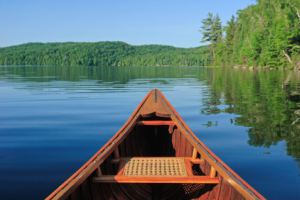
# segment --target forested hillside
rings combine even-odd
[[[258,67],[266,66],[271,67],[289,67],[300,68],[300,0],[257,0],[257,3],[239,11],[236,18],[232,17],[225,27],[221,27],[220,19],[216,16],[209,14],[208,18],[204,20],[202,30],[204,34],[203,40],[211,42],[211,51],[214,59],[214,63],[218,65],[238,65]]]
[[[31,43],[15,46],[3,48],[0,48],[0,65],[10,65],[14,64],[21,65],[73,65],[96,66],[200,66],[207,65],[210,61],[210,55],[206,47],[192,48],[177,48],[169,46],[157,45],[148,45],[134,46],[121,42],[106,42],[84,43],[77,43],[70,42],[66,43]]]

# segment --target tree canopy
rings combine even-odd
[[[171,46],[157,45],[149,45],[133,46],[123,42],[106,42],[84,43],[66,42],[68,43],[31,43],[3,48],[0,48],[0,64],[5,65],[17,64],[20,65],[74,65],[97,66],[177,66],[199,66],[208,65],[210,61],[210,55],[206,47],[190,48],[176,48]]]
[[[204,20],[202,30],[205,41],[211,42],[211,47],[216,54],[213,58],[214,64],[221,65],[225,64],[230,65],[237,65],[252,66],[256,67],[260,66],[277,67],[275,68],[289,66],[296,67],[300,67],[300,0],[258,0],[256,4],[239,11],[236,18],[232,17],[225,27],[221,28],[218,26],[214,26],[218,28],[213,29],[213,24],[219,24],[217,17],[210,13],[209,12],[208,18]],[[219,30],[221,30],[226,37],[222,38],[222,32],[220,35]],[[214,37],[213,36],[217,35],[220,37]]]

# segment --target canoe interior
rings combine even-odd
[[[114,183],[94,183],[92,179],[97,176],[97,172],[95,172],[76,189],[67,199],[71,200],[80,199],[133,199],[206,199],[244,199],[242,195],[231,186],[227,181],[223,180],[221,176],[215,175],[220,179],[220,183],[215,185],[205,184],[136,184],[128,183],[124,184]],[[119,157],[191,157],[193,153],[193,148],[194,148],[176,126],[165,126],[167,125],[149,126],[137,125],[118,147]],[[118,173],[119,169],[118,163],[113,162],[116,158],[115,153],[111,153],[105,161],[100,166],[102,175],[115,175]],[[198,175],[210,175],[211,166],[205,160],[203,163],[192,165],[193,174]],[[168,121],[172,119],[165,117],[158,117],[153,116],[149,117],[140,117],[140,120],[153,120]],[[196,158],[200,159],[199,153]]]

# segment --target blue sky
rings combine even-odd
[[[199,31],[202,19],[206,17],[208,12],[218,13],[224,23],[230,19],[231,15],[235,14],[237,10],[242,9],[255,2],[255,0],[41,0],[40,0],[0,0],[0,47],[8,46],[28,42],[53,42],[76,41],[123,41],[132,44],[164,44],[182,47],[192,47],[201,45],[201,34]]]

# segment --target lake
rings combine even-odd
[[[150,89],[159,88],[198,137],[245,180],[268,199],[300,199],[300,122],[299,118],[300,100],[291,97],[292,92],[300,91],[300,74],[285,71],[254,71],[230,69],[195,67],[113,67],[5,66],[0,67],[0,199],[41,199],[45,197],[58,186],[95,153],[123,124]]]

